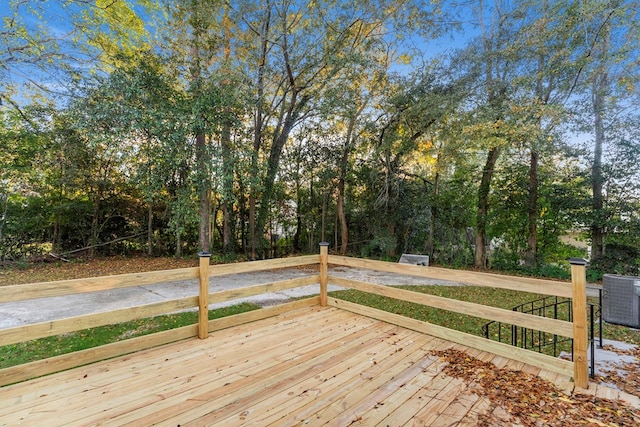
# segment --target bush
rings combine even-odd
[[[611,243],[606,246],[604,255],[600,258],[592,262],[588,270],[588,280],[595,281],[601,280],[604,274],[614,274],[636,276],[640,276],[640,249],[635,247],[616,243]]]
[[[396,261],[389,258],[389,255],[395,250],[397,245],[397,241],[395,237],[391,236],[378,236],[373,239],[365,246],[361,250],[361,257],[381,259],[391,261]]]
[[[519,255],[515,252],[500,248],[496,250],[491,258],[490,265],[492,269],[513,274],[545,278],[564,279],[570,279],[570,267],[568,263],[564,262],[550,262],[546,263],[542,262],[535,266],[528,266],[524,265]]]

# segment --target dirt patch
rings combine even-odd
[[[0,286],[34,283],[92,277],[96,277],[123,274],[194,267],[198,266],[198,259],[178,258],[128,257],[109,257],[105,258],[97,258],[90,260],[76,260],[72,262],[38,263],[23,264],[0,268]]]

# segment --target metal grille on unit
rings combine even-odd
[[[603,277],[603,283],[602,310],[603,320],[607,322],[624,325],[636,328],[640,328],[640,277],[605,274]]]

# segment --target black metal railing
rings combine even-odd
[[[483,337],[522,348],[552,355],[556,357],[564,351],[570,354],[571,360],[573,360],[573,339],[541,331],[495,321],[491,321],[482,326]],[[513,311],[572,322],[573,316],[571,299],[553,296],[538,299],[513,307]],[[587,320],[589,325],[589,334],[591,353],[590,374],[593,378],[595,372],[595,346],[602,347],[602,318],[601,311],[602,295],[600,291],[598,304],[588,302]],[[596,345],[595,338],[596,320],[597,318],[599,341]]]

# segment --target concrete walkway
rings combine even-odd
[[[136,287],[44,298],[6,303],[0,303],[0,329],[8,328],[113,310],[198,295],[199,291],[198,280],[179,281]],[[230,275],[210,278],[210,292],[214,292],[292,279],[317,274],[311,269],[283,269]],[[331,275],[365,281],[378,284],[397,285],[462,285],[454,282],[446,282],[382,272],[344,267],[335,267],[330,270]],[[319,288],[316,284],[303,287],[246,298],[219,304],[210,304],[211,309],[232,305],[245,301],[252,302],[264,307],[285,302],[293,298],[318,294]],[[342,288],[330,285],[329,291],[338,290]]]

